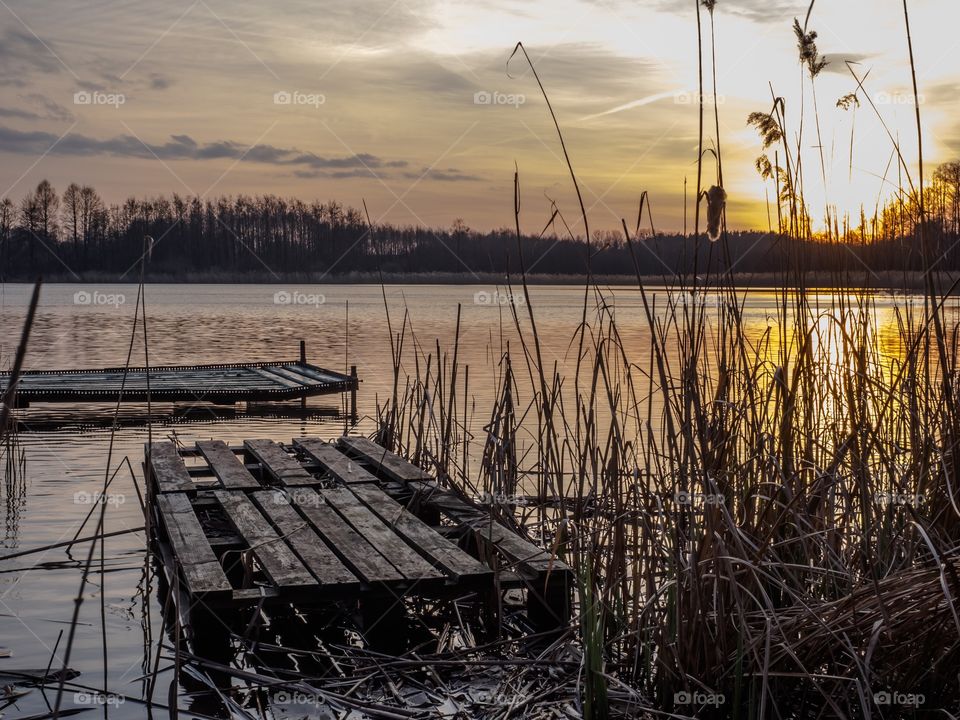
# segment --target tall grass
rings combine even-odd
[[[634,292],[642,307],[643,328],[618,322],[606,291],[587,281],[581,324],[569,347],[576,353],[569,373],[544,361],[536,328],[536,305],[522,276],[502,325],[494,404],[481,436],[473,438],[457,349],[423,348],[406,318],[394,338],[394,394],[380,410],[380,441],[408,455],[466,494],[533,495],[535,507],[491,506],[491,511],[562,554],[578,570],[585,715],[596,718],[616,709],[603,693],[608,683],[627,684],[650,712],[671,711],[682,717],[781,718],[872,718],[908,716],[910,698],[924,700],[920,710],[958,710],[960,649],[960,467],[955,457],[960,419],[955,393],[960,325],[930,278],[922,301],[894,304],[892,329],[879,326],[877,296],[868,290],[814,292],[806,287],[802,256],[787,270],[795,285],[778,291],[775,310],[758,330],[720,256],[709,287],[682,273],[668,280],[666,303],[637,277]],[[767,146],[781,145],[773,163],[784,230],[797,239],[811,234],[798,148],[789,145],[784,102],[775,96],[771,112],[750,116]],[[403,342],[413,346],[412,376],[401,373]],[[923,203],[909,232],[923,246]],[[624,225],[625,240],[636,258],[643,242]],[[863,277],[838,274],[837,281],[861,288]],[[483,459],[468,467],[467,456]]]

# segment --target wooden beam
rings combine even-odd
[[[283,493],[276,490],[261,490],[250,495],[258,506],[284,536],[288,544],[323,586],[333,586],[339,591],[350,591],[358,589],[361,581],[344,566],[334,553],[318,535],[309,522],[297,513]]]
[[[316,530],[352,571],[367,583],[399,583],[404,581],[404,576],[390,563],[355,529],[327,504],[325,499],[314,490],[305,488],[292,489],[290,495],[295,506],[303,516],[310,520]]]
[[[232,525],[248,544],[265,573],[274,584],[280,586],[312,586],[317,584],[316,580],[243,492],[237,491],[215,490],[214,495],[223,507]]]
[[[246,440],[244,444],[245,450],[259,462],[272,478],[286,486],[312,486],[321,484],[319,480],[306,471],[295,458],[285,452],[281,446],[271,440]]]
[[[210,440],[196,442],[197,449],[208,463],[215,476],[225,489],[256,489],[262,487],[237,456],[225,443],[219,440]]]
[[[431,475],[424,470],[413,465],[406,460],[363,437],[345,436],[338,439],[338,445],[349,454],[366,462],[374,467],[374,472],[381,472],[390,479],[398,482],[423,481],[428,481],[433,479]]]
[[[391,498],[378,488],[368,485],[350,485],[349,490],[366,506],[393,530],[401,536],[424,557],[446,572],[457,581],[479,584],[493,579],[493,571],[421,521],[400,504]]]
[[[378,483],[377,478],[359,465],[357,461],[350,458],[341,452],[332,444],[316,438],[300,438],[293,441],[295,446],[317,463],[334,478],[346,484],[361,483]]]
[[[160,517],[189,591],[198,596],[232,592],[232,587],[208,541],[187,496],[182,493],[172,492],[157,496],[156,501]]]
[[[170,441],[155,441],[151,444],[145,444],[145,452],[150,470],[150,476],[160,493],[192,491],[196,488],[174,443]]]
[[[374,547],[408,580],[428,583],[444,582],[447,578],[444,573],[436,569],[408,545],[379,518],[360,502],[357,497],[345,488],[334,488],[319,491],[320,495],[361,535]]]

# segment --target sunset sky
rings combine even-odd
[[[616,228],[621,217],[634,217],[640,193],[649,190],[656,223],[665,230],[683,227],[683,177],[695,181],[697,149],[695,0],[522,0],[419,0],[227,2],[223,0],[173,0],[161,3],[90,1],[0,0],[0,194],[16,200],[45,177],[61,191],[71,181],[93,185],[112,203],[132,194],[282,194],[359,206],[365,198],[374,220],[448,227],[457,216],[477,230],[513,224],[513,167],[520,168],[525,229],[538,229],[549,216],[553,197],[573,225],[578,214],[556,133],[533,78],[520,57],[506,64],[515,43],[523,41],[552,100],[595,228]],[[917,154],[907,48],[901,0],[819,0],[809,23],[830,62],[816,85],[829,197],[840,208],[858,215],[861,202],[870,209],[898,180],[890,141],[867,102],[854,113],[836,109],[836,100],[856,87],[844,60],[870,76],[865,84],[915,172]],[[749,111],[770,109],[770,84],[786,99],[791,132],[798,130],[802,86],[807,110],[803,141],[808,202],[819,217],[824,200],[808,76],[801,72],[791,23],[806,13],[807,3],[782,0],[719,0],[715,12],[722,152],[731,226],[767,228],[764,189],[753,164],[761,149],[756,133],[744,123]],[[960,74],[957,0],[910,0],[928,165],[960,155],[960,128],[956,120]],[[703,10],[705,69],[709,74],[709,15]],[[852,174],[848,168],[852,122],[856,123]],[[707,114],[708,147],[713,137],[712,107]]]

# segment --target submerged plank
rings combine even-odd
[[[260,439],[244,441],[244,447],[256,460],[262,464],[271,477],[286,486],[306,486],[319,485],[320,481],[305,470],[295,458],[284,451],[282,447],[273,441]]]
[[[224,488],[231,489],[255,489],[261,487],[257,479],[253,476],[236,455],[224,442],[217,440],[196,442],[197,449],[208,463],[211,469]]]
[[[346,484],[361,483],[377,483],[377,478],[365,470],[355,461],[341,452],[332,444],[316,438],[301,438],[294,440],[294,445],[305,453],[333,477]]]
[[[237,491],[217,490],[213,493],[223,507],[231,523],[248,544],[266,574],[273,583],[279,586],[311,586],[317,584],[316,580],[243,492]]]
[[[196,488],[174,443],[170,441],[154,441],[152,445],[148,444],[145,448],[151,471],[151,476],[154,480],[160,493],[189,491]]]

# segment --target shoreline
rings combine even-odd
[[[286,273],[278,276],[262,273],[240,274],[198,272],[175,275],[149,272],[144,279],[147,284],[220,285],[344,285],[361,284],[410,285],[521,286],[521,276],[508,277],[497,273],[349,273],[337,275],[324,275],[320,273]],[[808,289],[864,288],[914,290],[923,290],[925,274],[917,271],[884,271],[875,273],[842,274],[830,272],[813,272],[806,275],[805,284]],[[65,273],[42,278],[45,284],[102,285],[136,285],[137,281],[106,273],[94,273],[78,278]],[[733,275],[735,286],[739,289],[781,288],[786,284],[781,273],[742,273]],[[583,286],[586,275],[561,275],[531,274],[525,279],[528,285],[554,285]],[[637,279],[634,274],[617,275],[594,275],[591,280],[595,285],[636,287]],[[641,278],[645,286],[670,287],[680,284],[678,276],[648,275]],[[960,292],[960,273],[941,272],[935,276],[945,293],[957,283],[954,293]],[[0,285],[34,283],[36,277],[18,276],[0,279]],[[708,277],[700,276],[697,284],[702,287],[716,287],[718,275]],[[688,275],[683,286],[690,287],[694,284]]]

